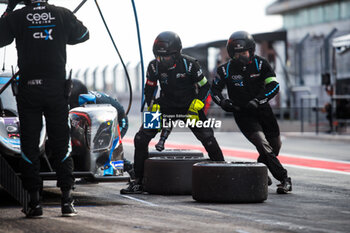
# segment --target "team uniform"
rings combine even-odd
[[[202,72],[198,63],[192,58],[186,55],[182,55],[171,70],[163,70],[158,65],[156,60],[151,61],[148,67],[147,74],[147,80],[145,88],[145,94],[146,102],[150,104],[155,89],[159,82],[161,88],[159,102],[160,110],[163,115],[179,115],[186,116],[189,108],[194,99],[205,100],[208,94],[209,86]],[[144,161],[148,158],[148,145],[150,141],[158,132],[158,130],[150,129],[144,129],[142,126],[140,130],[136,135],[134,141],[135,147],[134,166],[136,177],[142,178]],[[196,137],[203,145],[207,151],[210,158],[216,161],[223,161],[224,159],[221,151],[214,136],[213,130],[210,128],[205,128],[189,127]],[[199,110],[199,119],[203,121],[207,120],[203,110]],[[173,118],[173,120],[185,120],[185,118]]]
[[[287,176],[287,171],[281,164],[277,158],[281,145],[279,128],[276,119],[268,102],[271,99],[279,92],[279,85],[275,74],[268,62],[263,58],[255,55],[249,63],[245,65],[233,59],[226,63],[221,65],[217,69],[217,74],[214,80],[211,88],[213,100],[219,105],[224,98],[221,92],[226,87],[228,92],[228,96],[235,106],[233,113],[237,125],[248,140],[255,145],[259,153],[258,161],[266,164],[274,177],[278,180],[283,181]],[[249,102],[254,99],[257,103],[257,108],[249,108]]]
[[[17,104],[21,129],[22,171],[23,186],[31,193],[36,192],[42,185],[42,181],[39,175],[40,167],[39,149],[38,147],[41,129],[43,124],[41,115],[45,116],[47,132],[50,148],[55,159],[55,165],[57,176],[57,186],[64,190],[70,190],[74,183],[72,158],[70,157],[68,115],[68,96],[65,67],[66,61],[66,44],[74,45],[86,41],[89,37],[89,33],[86,27],[67,9],[47,4],[46,1],[31,1],[36,3],[28,3],[26,7],[15,11],[0,19],[0,46],[9,45],[15,38],[18,55],[18,65],[20,72],[17,100]]]
[[[149,64],[147,71],[147,80],[145,86],[145,101],[149,107],[149,110],[156,112],[160,110],[164,118],[170,118],[170,122],[176,120],[197,122],[200,121],[206,121],[207,119],[203,111],[204,101],[209,93],[209,84],[203,74],[199,64],[194,58],[181,54],[182,46],[180,38],[176,33],[170,31],[166,31],[159,34],[156,38],[153,45],[153,53],[156,59],[152,60]],[[144,164],[149,155],[148,152],[148,146],[150,141],[158,133],[158,129],[146,129],[142,125],[134,138],[134,145],[135,149],[134,156],[134,160],[135,180],[129,183],[127,188],[120,190],[121,194],[139,194],[143,192],[143,186],[142,182],[144,170]],[[222,152],[214,136],[212,128],[199,127],[195,124],[189,126],[190,129],[205,148],[211,160],[220,161],[224,161]],[[154,103],[155,93],[159,83],[161,88],[160,92],[160,96]]]

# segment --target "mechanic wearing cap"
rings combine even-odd
[[[39,175],[40,167],[40,158],[38,144],[42,127],[42,115],[44,114],[46,122],[46,127],[51,150],[55,159],[55,167],[57,175],[57,185],[62,191],[61,211],[63,216],[73,216],[77,213],[74,207],[71,192],[74,183],[72,158],[70,156],[70,151],[68,117],[68,99],[69,87],[65,72],[66,56],[66,44],[74,45],[88,40],[89,33],[86,27],[67,9],[50,5],[44,0],[26,0],[24,8],[15,11],[0,19],[0,47],[5,46],[12,43],[15,38],[18,57],[18,64],[20,71],[20,75],[17,98],[17,103],[21,128],[22,172],[23,187],[28,190],[30,197],[29,208],[25,213],[27,217],[41,217],[43,212],[40,203],[39,191],[42,186],[42,181]]]
[[[268,101],[274,97],[279,91],[279,83],[277,82],[276,75],[266,60],[259,56],[255,55],[255,42],[252,36],[248,33],[244,31],[239,31],[232,34],[227,43],[227,50],[231,59],[226,63],[221,65],[217,68],[217,74],[213,82],[211,90],[214,102],[222,107],[225,111],[233,113],[236,123],[246,138],[255,145],[259,153],[258,162],[264,163],[268,168],[274,177],[282,183],[278,185],[277,193],[286,193],[292,190],[291,178],[287,176],[287,170],[284,169],[277,157],[281,146],[280,134],[279,127]],[[221,92],[227,86],[228,94],[228,98],[224,98]],[[270,178],[268,183],[271,184]]]
[[[77,79],[72,79],[72,89],[70,97],[69,102],[70,109],[80,106],[79,101],[79,96],[82,94],[88,94],[92,95],[95,104],[109,104],[113,106],[117,110],[118,114],[118,122],[120,129],[120,133],[122,138],[124,137],[128,129],[128,118],[123,107],[116,98],[114,98],[105,93],[100,92],[96,91],[88,91],[87,86]],[[124,158],[124,170],[129,174],[132,179],[134,179],[134,175],[133,164],[128,160]]]
[[[152,112],[160,111],[164,115],[170,116],[172,115],[181,117],[175,117],[171,120],[180,120],[185,121],[189,120],[200,121],[205,121],[207,119],[202,109],[205,106],[203,102],[206,98],[209,92],[209,84],[203,74],[199,64],[195,59],[181,53],[182,45],[179,36],[173,32],[167,31],[159,34],[154,41],[153,52],[156,58],[149,63],[147,74],[147,80],[145,86],[145,100],[147,104]],[[159,129],[147,129],[141,126],[134,139],[135,152],[134,153],[134,166],[136,179],[130,182],[128,187],[121,190],[121,194],[139,194],[143,192],[143,187],[142,183],[144,168],[144,163],[148,156],[148,146],[151,139],[155,137]],[[204,146],[211,160],[218,161],[224,161],[222,152],[214,136],[213,128],[198,127],[196,125],[189,127],[196,137]],[[159,83],[161,88],[159,100],[155,105],[151,103],[154,97],[154,93]]]

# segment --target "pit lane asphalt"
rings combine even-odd
[[[44,210],[44,219],[25,219],[20,211],[20,206],[8,197],[4,192],[0,192],[0,232],[237,232],[241,233],[246,232],[348,232],[350,228],[350,175],[343,173],[335,173],[328,171],[303,168],[285,165],[293,181],[293,193],[286,195],[279,195],[275,193],[277,180],[268,189],[268,198],[264,203],[252,204],[231,204],[199,203],[193,200],[191,196],[168,196],[144,194],[140,195],[119,195],[120,189],[126,187],[126,183],[105,183],[82,185],[77,185],[74,194],[79,215],[72,218],[66,218],[60,217],[60,194],[53,181],[45,181],[43,206]],[[305,139],[285,137],[281,153],[295,154],[305,156],[336,159],[349,161],[350,144],[345,142]],[[252,149],[250,144],[239,134],[216,133],[220,146],[233,146],[244,149]],[[192,134],[174,132],[169,139],[169,142],[174,141],[189,144],[197,142]],[[132,161],[133,149],[132,144],[125,143],[124,147],[126,157]],[[230,157],[225,159],[235,159]]]

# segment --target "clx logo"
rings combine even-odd
[[[53,40],[53,38],[51,34],[52,34],[53,29],[45,29],[44,32],[35,32],[33,35],[34,38],[37,39]]]
[[[157,112],[144,112],[144,118],[143,127],[146,129],[160,129],[161,127],[161,114],[158,110]]]

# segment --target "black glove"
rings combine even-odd
[[[258,108],[259,104],[259,103],[258,99],[255,98],[251,100],[251,102],[250,100],[246,106],[247,109],[254,110]]]
[[[221,99],[220,105],[222,109],[228,112],[233,112],[234,110],[239,111],[240,108],[238,106],[234,105],[234,103],[229,99],[223,99],[222,101]]]
[[[21,2],[23,1],[21,0],[9,0],[8,3],[7,7],[5,11],[2,15],[1,18],[4,18],[5,17],[14,10],[17,5]],[[25,5],[27,1],[24,1]]]

